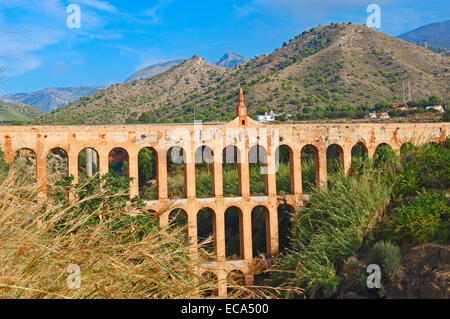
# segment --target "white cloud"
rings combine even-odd
[[[9,77],[15,77],[32,70],[36,69],[42,65],[42,59],[36,56],[29,54],[25,52],[16,52],[6,56],[1,57],[0,67],[3,71],[3,75]]]
[[[114,14],[118,14],[119,10],[109,3],[110,2],[95,0],[77,0],[76,3],[79,4],[83,4],[92,8],[110,13]]]

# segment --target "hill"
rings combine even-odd
[[[248,61],[248,59],[238,54],[231,52],[227,52],[216,64],[220,66],[231,68],[232,68],[240,64],[244,63]]]
[[[184,60],[182,59],[178,59],[174,60],[158,63],[144,68],[139,70],[125,81],[128,82],[132,82],[132,81],[141,79],[150,78],[162,73],[166,71],[172,67],[181,64]]]
[[[449,57],[439,55],[424,48],[360,25],[332,24],[311,29],[297,36],[269,55],[264,54],[234,68],[225,68],[209,63],[198,57],[194,57],[150,79],[139,80],[107,88],[73,103],[57,111],[58,122],[66,124],[122,123],[175,122],[192,121],[195,108],[196,119],[205,121],[228,120],[234,118],[238,88],[243,86],[250,116],[269,109],[294,113],[307,111],[314,112],[314,107],[334,105],[349,105],[373,104],[384,101],[401,102],[403,93],[403,81],[409,81],[413,100],[435,94],[447,100],[450,96],[448,81],[450,62]],[[53,117],[47,116],[42,120],[53,122]]]
[[[22,103],[30,105],[40,109],[45,112],[49,112],[77,100],[81,97],[89,95],[101,89],[103,87],[69,87],[67,88],[49,88],[36,92],[11,94],[1,95],[0,100],[10,103]]]
[[[399,36],[401,39],[419,44],[425,43],[431,46],[443,48],[450,49],[450,20],[441,22],[428,24],[406,33]]]
[[[16,104],[11,104],[1,101],[0,102],[0,122],[28,122],[40,117],[44,115],[45,113],[39,109],[33,107],[25,104],[20,103]]]

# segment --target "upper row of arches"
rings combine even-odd
[[[138,154],[138,180],[140,196],[144,199],[151,200],[158,200],[158,154],[153,148],[145,147]],[[206,146],[201,146],[195,152],[196,197],[214,197],[214,193],[215,159],[214,151]],[[242,195],[241,184],[242,169],[241,164],[241,153],[236,146],[226,146],[222,152],[222,169],[223,195],[229,197]],[[183,149],[179,147],[173,147],[166,152],[168,188],[168,194],[170,198],[186,198],[186,168],[184,162],[186,155]],[[267,165],[267,153],[264,147],[256,145],[249,150],[248,157],[249,167],[250,195],[254,196],[268,194],[267,175],[263,170]],[[278,194],[294,194],[293,177],[296,173],[293,168],[293,151],[288,145],[282,145],[277,149],[276,156],[277,167],[276,174],[276,190]],[[309,192],[314,186],[319,185],[319,155],[318,148],[314,145],[310,144],[303,147],[301,154],[301,162],[302,188],[305,193]],[[68,154],[63,148],[56,148],[49,151],[47,155],[47,173],[48,185],[52,186],[68,174]],[[78,176],[80,183],[98,174],[100,161],[98,152],[93,148],[85,148],[78,154]],[[130,177],[128,152],[122,148],[113,148],[108,155],[108,170],[114,174],[126,178]],[[340,169],[344,166],[344,152],[342,146],[333,143],[326,149],[326,172],[333,172]],[[29,167],[28,172],[35,177],[36,167],[36,155],[32,149],[22,149],[16,152],[15,161],[21,161]],[[368,150],[364,142],[359,142],[353,146],[351,153],[352,159],[368,156]],[[392,149],[388,144],[382,143],[376,148],[385,147]],[[405,143],[402,148],[411,144]]]

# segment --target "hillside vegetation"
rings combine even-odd
[[[25,104],[20,103],[16,104],[11,104],[1,101],[0,102],[0,122],[27,122],[40,117],[46,113],[32,106]]]
[[[232,69],[225,68],[205,62],[202,58],[196,56],[154,78],[135,81],[110,87],[72,103],[56,111],[56,123],[64,124],[135,123],[166,122],[192,122],[195,108],[196,119],[207,121],[226,121],[234,118],[238,88],[243,86],[250,116],[270,109],[295,114],[321,106],[333,106],[337,108],[344,106],[373,105],[384,101],[401,102],[403,93],[403,81],[410,84],[412,99],[421,99],[435,94],[447,101],[450,95],[448,84],[450,57],[442,56],[417,45],[392,37],[364,26],[341,24],[333,24],[328,26],[322,26],[306,31],[285,43],[271,54],[258,56]],[[43,123],[55,123],[54,114],[42,118]]]

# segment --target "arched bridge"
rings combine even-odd
[[[128,176],[134,179],[131,183],[131,197],[139,196],[139,179],[138,154],[144,148],[150,148],[156,155],[156,180],[157,188],[155,200],[147,201],[148,208],[159,211],[168,207],[180,209],[187,214],[188,234],[193,245],[197,243],[198,230],[197,215],[200,210],[207,208],[213,213],[212,222],[215,258],[214,267],[219,282],[226,279],[227,273],[238,270],[246,274],[246,283],[251,283],[253,278],[248,271],[254,257],[252,246],[252,212],[255,207],[262,207],[265,212],[266,254],[268,258],[279,253],[279,240],[278,209],[281,204],[294,209],[304,206],[305,200],[302,184],[302,150],[309,145],[314,151],[316,167],[315,177],[317,185],[323,185],[327,179],[327,150],[333,145],[338,151],[341,164],[345,172],[350,171],[353,147],[360,144],[371,158],[380,144],[387,144],[398,151],[404,143],[443,142],[448,135],[449,123],[365,124],[261,124],[247,117],[247,112],[241,95],[236,119],[229,123],[193,124],[84,126],[0,126],[0,148],[7,162],[13,162],[15,154],[22,149],[30,149],[36,156],[36,179],[43,195],[47,189],[47,154],[54,149],[62,149],[68,156],[68,172],[78,181],[79,153],[85,149],[94,150],[99,154],[94,163],[101,175],[107,173],[112,160],[110,154],[113,149],[125,150],[128,160]],[[184,198],[173,200],[169,198],[168,182],[167,155],[174,146],[183,150],[181,160],[184,167]],[[199,148],[208,149],[212,175],[212,192],[210,197],[198,199],[196,188],[196,152]],[[239,225],[240,257],[233,261],[228,261],[226,256],[225,213],[232,206],[239,212]],[[239,191],[234,197],[224,195],[223,178],[223,165],[227,156],[226,149],[234,149],[238,161]],[[282,196],[277,193],[276,164],[277,149],[282,146],[288,150],[290,171],[290,192]],[[252,194],[249,168],[252,162],[252,150],[258,146],[263,157],[265,193],[257,196]],[[160,225],[168,225],[170,212],[161,215]],[[218,295],[226,295],[226,286],[219,285]]]

